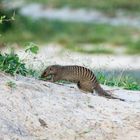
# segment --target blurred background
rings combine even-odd
[[[2,24],[0,24],[0,49],[9,46],[18,46],[19,48],[23,48],[27,42],[33,42],[37,44],[41,48],[49,46],[48,44],[56,44],[51,46],[53,47],[54,51],[58,49],[57,46],[62,48],[61,51],[68,50],[72,56],[72,57],[80,55],[79,59],[82,58],[81,63],[82,65],[84,58],[88,58],[94,61],[89,64],[96,64],[89,66],[98,70],[102,69],[101,71],[106,75],[110,75],[111,72],[114,77],[122,75],[131,76],[133,80],[140,84],[140,0],[134,0],[130,1],[126,0],[0,0],[0,17],[4,15],[5,16]],[[63,60],[65,60],[67,65],[67,60],[66,56]],[[102,62],[106,66],[102,68]]]

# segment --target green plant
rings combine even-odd
[[[0,8],[0,16],[1,14],[0,19],[0,31],[4,32],[2,33],[9,31],[11,28],[12,30],[13,25],[13,21],[15,21],[15,12],[13,12],[12,11],[13,15],[11,15],[11,11],[9,11],[5,13],[4,10],[2,13]]]
[[[25,59],[20,59],[20,58],[17,54],[16,55],[12,49],[11,51],[8,55],[8,53],[3,53],[5,54],[0,53],[0,70],[5,72],[11,74],[11,75],[20,74],[24,76],[29,75],[29,74],[34,75],[35,73],[35,71],[27,68],[25,63],[24,60]],[[28,43],[30,44],[26,50],[25,49],[25,53],[28,52],[30,52],[36,54],[38,51],[38,46],[32,43]]]
[[[26,48],[25,52],[30,52],[36,54],[37,54],[39,50],[38,46],[34,43],[31,42],[26,44],[27,50]]]
[[[2,24],[4,22],[14,21],[15,19],[15,12],[14,12],[12,17],[11,18],[7,18],[6,15],[0,16],[0,24]]]
[[[10,73],[11,75],[20,74],[25,76],[27,72],[27,70],[25,66],[25,62],[24,64],[20,59],[18,55],[12,52],[8,54],[6,53],[4,54],[0,54],[0,70],[6,72],[6,73]]]
[[[132,90],[140,90],[140,86],[135,80],[135,79],[130,76],[126,75],[127,76],[122,76],[122,74],[121,74],[118,76],[113,75],[109,77],[110,76],[107,76],[104,74],[100,72],[97,73],[97,78],[100,82],[100,83],[111,86],[122,87],[125,89]]]
[[[16,88],[17,84],[16,86],[16,83],[12,81],[9,81],[6,83],[8,87],[9,86],[11,88]]]

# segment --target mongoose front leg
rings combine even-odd
[[[81,90],[86,92],[87,93],[88,92],[93,93],[93,88],[92,83],[84,81],[79,82],[81,81],[79,81],[77,84],[78,88],[81,89]]]

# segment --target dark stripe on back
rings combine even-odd
[[[82,71],[81,67],[78,66],[77,69],[78,67],[78,78],[81,79],[82,75]]]
[[[84,77],[86,77],[87,70],[84,66]]]
[[[87,79],[88,75],[88,70],[89,69],[85,68],[85,76]]]
[[[93,84],[94,86],[97,82],[97,81],[95,74],[92,80]]]
[[[80,67],[76,67],[78,68],[78,77],[81,77],[81,74]]]
[[[84,74],[84,70],[82,66],[81,69],[81,73],[82,71],[81,76],[82,78]]]
[[[93,76],[93,74],[91,70],[89,70],[89,79],[91,80]]]
[[[78,71],[77,66],[74,66],[74,71],[76,77],[78,75]]]
[[[89,80],[90,76],[90,70],[88,68],[87,73],[87,77]]]

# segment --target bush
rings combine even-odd
[[[27,72],[27,68],[25,67],[25,63],[21,61],[18,55],[11,52],[10,54],[4,53],[6,54],[0,54],[0,70],[4,71],[4,72],[12,74],[10,75],[15,75],[16,73],[19,74],[26,76]]]
[[[29,75],[33,75],[35,74],[35,70],[29,69],[27,68],[25,63],[24,60],[20,59],[20,58],[17,54],[16,55],[12,49],[11,51],[8,55],[8,53],[3,53],[5,54],[0,53],[0,70],[10,74],[12,75],[19,74],[25,76]],[[34,43],[30,43],[29,42],[28,47],[25,51],[25,53],[30,52],[36,54],[38,52],[38,48]]]

